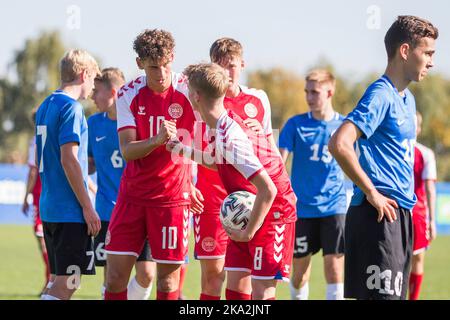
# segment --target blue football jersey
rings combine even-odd
[[[109,221],[117,198],[120,181],[125,165],[125,163],[120,152],[117,130],[117,121],[109,118],[106,113],[98,113],[88,118],[89,133],[88,156],[93,158],[95,162],[97,173],[97,183],[98,187],[95,204],[97,213],[102,221]]]
[[[60,149],[62,145],[73,142],[79,144],[78,158],[86,188],[88,175],[87,156],[88,128],[82,105],[59,89],[43,101],[36,114],[36,140],[38,165],[42,186],[40,201],[40,212],[42,221],[61,223],[68,222],[85,223],[81,207],[68,181],[61,163]]]
[[[416,201],[414,190],[413,166],[414,160],[414,146],[416,138],[416,126],[415,119],[416,107],[414,98],[410,91],[406,89],[403,98],[387,76],[383,76],[372,84],[368,88],[356,107],[346,118],[357,126],[361,131],[363,135],[357,142],[356,146],[360,164],[379,192],[397,201],[400,206],[406,209],[412,209]],[[360,205],[365,197],[362,191],[355,186],[351,205]]]
[[[294,191],[297,197],[297,215],[301,218],[316,218],[339,214],[345,214],[347,210],[347,203],[346,192],[344,184],[344,176],[343,172],[328,150],[328,143],[331,136],[343,122],[343,118],[339,113],[335,113],[335,117],[329,121],[322,121],[314,119],[311,113],[305,113],[293,117],[289,119],[280,134],[279,143],[279,147],[285,149],[293,153],[293,158],[291,180]]]

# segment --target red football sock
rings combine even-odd
[[[178,300],[179,296],[179,290],[178,290],[171,292],[162,292],[158,290],[157,291],[157,300]]]
[[[418,300],[420,292],[422,282],[423,278],[423,274],[416,274],[412,273],[410,274],[409,285],[409,300]]]
[[[220,300],[220,296],[213,296],[201,293],[200,298],[200,300]]]
[[[234,291],[232,290],[226,289],[226,300],[251,300],[251,295]]]
[[[127,290],[117,293],[113,293],[106,290],[105,293],[105,300],[127,300]]]

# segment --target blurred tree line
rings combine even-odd
[[[0,78],[0,162],[15,162],[22,163],[26,162],[27,145],[33,134],[32,110],[40,105],[43,99],[59,86],[59,60],[67,49],[59,33],[54,31],[40,33],[38,37],[26,41],[23,48],[15,53],[13,60],[10,65],[10,77]],[[435,151],[438,165],[438,177],[440,181],[450,181],[450,80],[439,74],[435,73],[427,76],[420,84],[411,84],[410,89],[416,97],[417,109],[423,114],[423,128],[422,133],[418,140]],[[282,68],[274,68],[265,70],[255,70],[248,73],[248,86],[264,89],[267,93],[271,102],[272,110],[272,120],[274,129],[281,129],[288,118],[296,114],[306,112],[308,108],[305,98],[304,87],[304,76]],[[333,103],[336,110],[345,115],[353,109],[369,84],[382,75],[375,73],[369,74],[363,79],[356,81],[336,73],[332,65],[322,58],[314,67],[326,68],[333,72],[337,80],[336,94],[333,99]],[[85,101],[86,115],[91,114],[95,109],[90,101]]]
[[[35,38],[26,40],[23,48],[15,52],[12,60],[8,67],[8,77],[0,78],[0,162],[15,163],[26,163],[29,142],[33,135],[34,124],[32,116],[33,112],[49,94],[60,86],[59,63],[67,49],[61,36],[57,31],[46,31],[41,33]],[[86,105],[92,110],[92,104],[88,101]]]

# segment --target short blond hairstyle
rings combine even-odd
[[[229,77],[223,68],[217,64],[213,63],[200,63],[202,64],[190,65],[184,70],[184,74],[187,76],[190,86],[198,90],[208,98],[217,99],[224,96],[229,86]]]
[[[118,89],[122,87],[125,83],[126,81],[123,73],[120,69],[116,68],[106,68],[102,70],[101,75],[97,76],[94,80],[102,83],[106,86],[111,89]]]
[[[325,69],[312,69],[307,75],[305,79],[307,81],[315,81],[321,84],[326,83],[330,84],[334,89],[336,84],[336,80],[335,78],[331,72]]]
[[[82,72],[86,70],[91,74],[96,75],[101,75],[99,67],[96,61],[87,51],[78,49],[74,49],[66,53],[60,62],[60,69],[61,81],[64,83],[69,83],[75,81]]]
[[[243,48],[240,42],[234,39],[224,37],[226,38],[221,38],[215,41],[212,45],[210,49],[210,57],[211,61],[215,63],[219,63],[225,60],[235,58],[243,58]]]

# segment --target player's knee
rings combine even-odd
[[[204,273],[205,281],[207,287],[213,290],[220,289],[222,286],[225,280],[225,271],[223,270],[219,270],[213,269],[215,270],[208,270]]]
[[[257,283],[256,281],[252,283],[253,290],[252,293],[252,300],[266,300],[275,297],[275,292],[276,292],[275,288],[276,284],[270,285],[270,286],[264,283]]]
[[[223,281],[225,278],[225,271],[216,267],[212,268],[209,268],[205,269],[204,274],[207,280],[210,281],[217,279]]]
[[[328,283],[339,283],[343,281],[342,276],[343,278],[343,269],[340,268],[336,266],[331,266],[325,270],[325,274],[327,282]]]
[[[424,255],[420,254],[416,254],[418,255],[413,255],[412,261],[412,265],[411,272],[414,273],[419,274],[423,273],[424,265]]]
[[[344,256],[340,255],[334,255],[332,256],[325,256],[324,260],[325,266],[325,273],[327,278],[333,283],[337,280],[338,280],[342,277],[344,268],[344,262],[342,258]]]
[[[152,282],[154,279],[154,274],[152,271],[148,270],[144,270],[143,272],[136,273],[136,278],[140,284],[145,284],[144,288],[145,287],[148,287]]]
[[[159,291],[164,292],[172,292],[178,289],[179,285],[179,279],[173,274],[168,274],[170,275],[160,276],[158,275],[157,287]]]
[[[292,282],[294,285],[294,287],[299,287],[303,284],[309,281],[309,274],[306,272],[294,272],[292,276]]]
[[[122,287],[126,288],[127,287],[128,279],[129,275],[128,275],[123,271],[122,270],[109,267],[107,270],[106,283],[106,285],[109,291],[110,290],[115,291],[115,289],[122,289]]]

